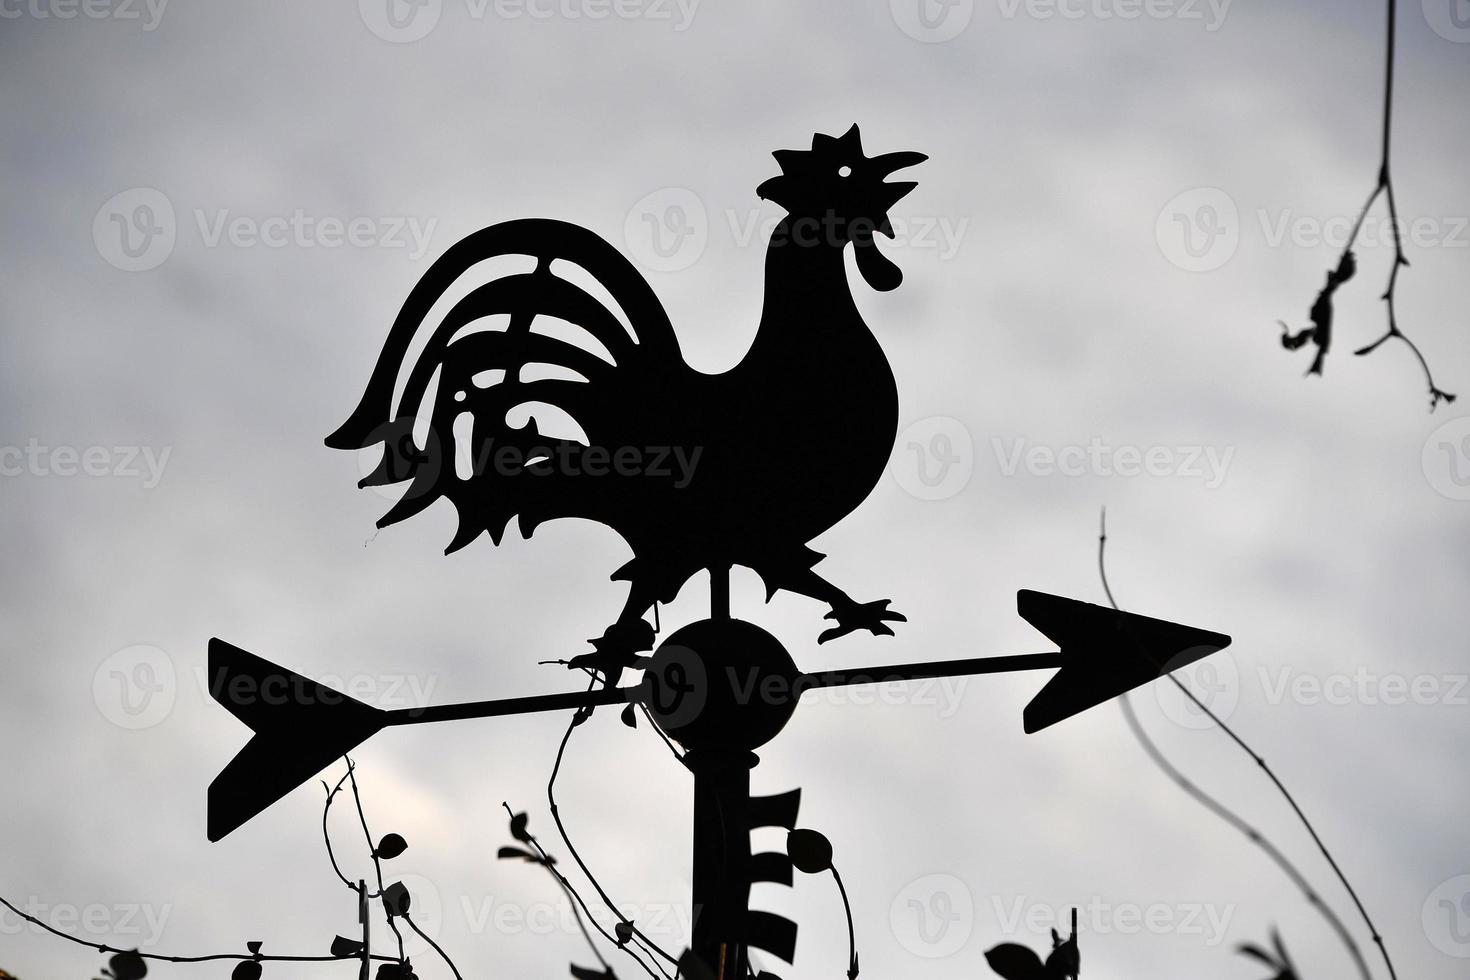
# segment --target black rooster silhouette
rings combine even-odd
[[[901,283],[901,271],[877,251],[876,235],[894,236],[887,211],[916,185],[884,178],[927,157],[911,151],[865,157],[856,124],[840,137],[815,135],[810,150],[776,151],[781,172],[756,190],[788,212],[771,235],[765,266],[765,300],[757,334],[743,361],[723,374],[702,374],[684,361],[669,319],[649,285],[616,249],[588,229],[552,219],[523,219],[492,225],[459,241],[432,265],[408,296],[391,330],[359,406],[326,445],[350,451],[383,444],[383,460],[359,486],[413,482],[377,526],[397,523],[445,496],[458,510],[459,527],[447,553],[487,532],[497,545],[513,516],[525,537],[550,518],[585,518],[610,526],[624,538],[635,556],[612,575],[631,584],[624,611],[575,665],[604,670],[611,682],[654,642],[644,617],[656,602],[670,601],[692,574],[743,565],[759,573],[770,595],[785,589],[831,604],[821,642],[858,630],[891,635],[890,623],[905,620],[884,601],[859,602],[812,570],[822,556],[806,545],[863,502],[886,466],[898,425],[897,391],[889,362],[855,306],[845,271],[845,246],[853,245],[857,268],[872,288],[889,291]],[[465,273],[484,260],[510,255],[532,257],[534,269],[499,277],[469,290],[434,324],[427,317]],[[558,262],[580,267],[614,301],[611,307],[557,271]],[[581,431],[551,436],[536,420],[565,412]],[[575,344],[554,323],[580,328]],[[414,342],[423,343],[410,370],[406,359]],[[669,464],[674,458],[693,464],[685,472]]]

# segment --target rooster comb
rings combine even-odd
[[[920,163],[928,158],[925,154],[906,151],[887,153],[871,158],[864,156],[859,127],[855,123],[839,137],[820,133],[814,134],[810,150],[783,149],[775,151],[773,155],[785,176],[806,177],[826,174],[846,166],[855,172],[861,170],[879,180],[900,169]]]

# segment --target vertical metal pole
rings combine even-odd
[[[730,619],[730,574],[731,566],[727,564],[710,565],[711,619]]]
[[[717,980],[745,980],[747,958],[745,941],[750,885],[750,771],[757,758],[746,750],[730,751],[715,749],[688,753],[684,759],[694,776],[693,885],[693,950]]]
[[[362,938],[361,965],[359,973],[359,980],[370,980],[371,974],[371,960],[370,929],[371,911],[369,906],[367,886],[364,880],[360,880],[357,887],[359,902],[359,917],[362,928]]]

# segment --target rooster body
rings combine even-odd
[[[914,185],[882,181],[893,170],[925,159],[912,152],[865,158],[856,126],[842,137],[816,136],[810,151],[777,151],[783,172],[757,190],[789,211],[772,234],[765,265],[765,305],[748,355],[726,373],[704,374],[686,364],[666,313],[636,269],[606,241],[580,226],[546,219],[524,219],[491,226],[457,243],[431,267],[405,301],[356,413],[326,441],[332,447],[354,449],[383,444],[383,458],[363,486],[411,481],[405,494],[378,525],[395,524],[447,496],[461,518],[450,552],[487,533],[497,544],[513,518],[527,537],[547,519],[583,518],[610,526],[625,539],[635,557],[613,575],[631,584],[623,613],[580,664],[615,674],[652,645],[643,617],[654,602],[669,601],[695,572],[741,565],[756,570],[770,593],[786,588],[831,604],[824,640],[860,629],[886,635],[902,617],[880,602],[859,603],[812,571],[820,556],[806,545],[857,507],[877,483],[890,454],[898,422],[897,388],[888,361],[853,300],[844,263],[845,246],[853,244],[863,277],[878,289],[894,288],[902,277],[876,250],[873,234],[892,234],[885,211]],[[535,268],[471,288],[434,326],[427,318],[449,289],[481,261],[505,255],[531,256]],[[558,262],[578,266],[611,295],[615,310],[555,271]],[[548,405],[582,431],[554,435],[541,429]],[[574,324],[581,344],[538,328],[537,317]],[[406,373],[408,348],[421,337],[424,345]]]

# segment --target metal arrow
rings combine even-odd
[[[217,638],[209,642],[210,694],[256,734],[209,786],[207,835],[212,842],[221,839],[385,727],[574,709],[650,700],[648,684],[545,695],[390,710],[376,709]],[[1230,636],[1034,591],[1018,592],[1018,613],[1060,646],[1060,650],[1032,654],[796,674],[787,678],[792,703],[806,689],[1053,668],[1058,671],[1023,711],[1024,730],[1031,734],[1229,646]]]

